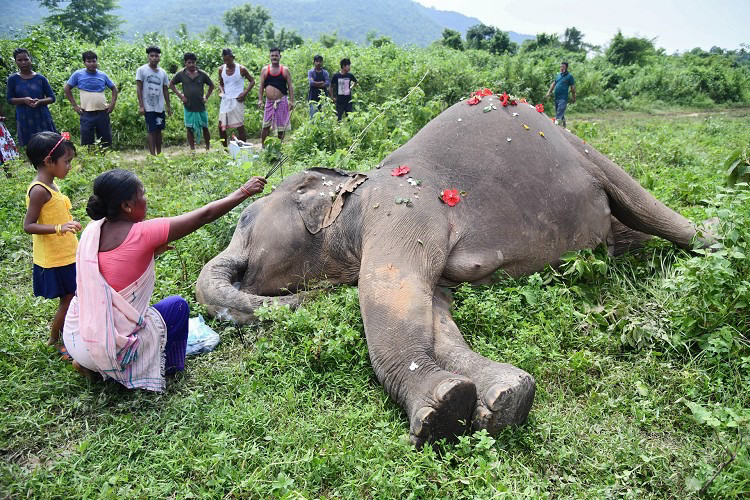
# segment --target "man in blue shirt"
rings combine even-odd
[[[568,62],[561,62],[560,73],[556,77],[544,98],[546,99],[554,89],[555,97],[556,123],[566,127],[565,112],[568,102],[568,96],[569,88],[572,93],[572,98],[571,103],[576,102],[576,95],[575,82],[573,77],[568,71]]]
[[[75,110],[80,116],[80,123],[81,145],[93,145],[97,136],[103,146],[110,146],[112,141],[111,125],[109,116],[115,107],[118,93],[116,86],[104,72],[98,70],[98,57],[93,51],[84,51],[82,57],[85,67],[74,72],[64,87],[65,94]],[[72,87],[79,87],[81,106],[78,105],[72,92]],[[112,95],[111,103],[107,103],[106,97],[104,93],[105,88],[110,88]]]

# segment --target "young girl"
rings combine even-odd
[[[27,212],[24,221],[24,232],[32,234],[33,248],[33,285],[34,295],[51,299],[60,297],[59,305],[51,326],[49,345],[57,344],[68,307],[76,289],[76,273],[75,264],[77,244],[76,231],[82,230],[81,224],[73,219],[70,210],[72,206],[68,197],[62,194],[54,182],[55,178],[63,179],[71,169],[71,162],[76,152],[74,145],[69,140],[69,136],[64,137],[55,132],[40,132],[31,137],[26,150],[28,158],[37,171],[37,175],[27,190],[26,197]],[[64,359],[71,360],[61,343],[58,348]]]

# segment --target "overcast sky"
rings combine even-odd
[[[449,10],[480,19],[483,23],[493,25],[503,30],[532,35],[540,32],[561,33],[568,27],[574,26],[584,33],[584,42],[600,45],[608,43],[619,28],[625,36],[657,37],[656,46],[665,48],[668,52],[689,50],[695,47],[701,47],[707,50],[713,46],[731,49],[740,49],[740,43],[750,43],[750,0],[619,0],[615,2],[606,0],[415,0],[421,4],[443,10]]]

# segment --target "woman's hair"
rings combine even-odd
[[[18,47],[20,48],[16,48],[13,52],[13,55],[14,61],[18,55],[22,53],[26,53],[30,58],[30,54],[28,50],[24,48]]]
[[[221,53],[222,57],[227,56],[235,57],[234,56],[234,55],[231,48],[224,48]]]
[[[70,140],[66,140],[58,133],[47,131],[43,131],[32,136],[27,146],[26,153],[31,163],[37,171],[44,163],[48,156],[53,163],[65,155],[67,151],[72,151],[75,156],[76,150],[74,145]]]
[[[93,182],[93,192],[88,201],[86,209],[87,214],[95,221],[103,218],[115,219],[121,214],[121,203],[134,199],[138,190],[143,185],[134,172],[122,169],[113,169],[100,174]]]

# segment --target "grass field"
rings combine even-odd
[[[630,255],[613,259],[596,250],[567,257],[561,267],[486,288],[458,288],[454,317],[473,348],[489,358],[514,363],[536,377],[537,395],[528,423],[492,438],[482,432],[463,437],[459,443],[416,451],[408,443],[408,422],[399,407],[389,401],[370,369],[355,287],[345,287],[321,295],[297,310],[267,309],[260,324],[240,327],[211,321],[223,340],[215,352],[188,359],[186,371],[170,380],[165,394],[125,390],[114,383],[88,382],[45,345],[55,303],[33,297],[31,286],[31,238],[22,232],[23,194],[34,173],[29,164],[12,164],[13,177],[1,181],[0,278],[0,497],[395,497],[399,498],[584,497],[672,498],[703,494],[713,497],[750,496],[749,436],[750,382],[748,248],[750,244],[750,193],[745,185],[725,188],[725,157],[750,143],[750,114],[730,111],[724,114],[676,115],[617,114],[571,116],[573,131],[618,162],[660,199],[696,222],[719,215],[721,242],[711,255],[690,255],[659,239]],[[84,209],[94,176],[116,166],[135,169],[147,187],[150,217],[175,215],[227,193],[263,166],[232,166],[219,150],[206,154],[148,158],[119,153],[97,156],[81,152],[70,175],[60,184],[73,203],[77,220],[88,222]],[[182,240],[158,261],[155,300],[177,293],[189,299],[194,313],[201,312],[192,289],[202,265],[227,245],[239,210]],[[284,173],[310,166],[298,162]]]

